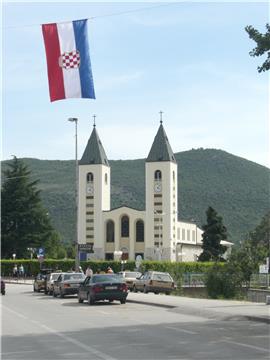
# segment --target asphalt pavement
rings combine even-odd
[[[180,313],[184,309],[185,313],[194,314],[201,316],[207,319],[228,320],[239,320],[244,319],[254,321],[258,321],[270,324],[270,306],[263,303],[258,303],[245,301],[231,300],[222,300],[195,298],[160,294],[158,295],[150,293],[147,294],[130,292],[127,299],[128,302],[137,303],[147,305],[175,309],[173,310]],[[33,285],[33,279],[6,279],[6,282],[22,284]]]

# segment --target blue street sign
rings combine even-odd
[[[36,255],[41,256],[43,256],[44,258],[45,253],[45,249],[43,248],[39,248],[38,250],[38,254]]]

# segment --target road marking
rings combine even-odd
[[[2,306],[2,307],[12,313],[13,313],[19,317],[24,318],[22,319],[27,319],[29,318],[24,315],[13,310],[12,310],[9,308],[3,305]]]
[[[231,344],[233,344],[241,346],[250,348],[264,352],[269,353],[269,349],[267,349],[259,347],[256,346],[243,343],[241,343],[229,340],[223,340],[223,339],[219,341],[224,342]]]
[[[174,330],[179,332],[183,332],[189,334],[195,335],[199,333],[188,330],[183,329],[169,326],[166,326],[165,328]]]
[[[38,321],[29,319],[31,322],[53,334],[83,349],[95,355],[104,360],[116,360],[118,359],[112,357],[85,344],[68,336],[58,332],[58,331],[47,326],[43,324]],[[13,313],[19,317],[26,319],[28,319],[27,317],[5,306],[3,306],[4,308]]]

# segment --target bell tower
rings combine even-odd
[[[145,258],[156,260],[168,260],[175,261],[176,241],[176,226],[178,210],[178,206],[177,202],[178,196],[177,191],[178,187],[177,180],[177,163],[163,126],[162,113],[160,111],[160,125],[145,164],[146,182],[146,214],[147,218],[146,231],[146,249]]]
[[[87,144],[82,157],[79,163],[79,169],[78,224],[78,240],[79,244],[85,244],[92,245],[94,252],[91,256],[96,259],[100,259],[104,258],[103,229],[102,216],[102,212],[110,209],[110,166],[105,152],[97,132],[95,122],[94,123],[93,129]]]

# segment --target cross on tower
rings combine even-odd
[[[160,124],[164,123],[163,122],[162,117],[163,111],[161,111],[159,112],[160,116]]]
[[[94,121],[93,124],[94,128],[96,125],[95,121],[96,117],[95,113],[93,116]]]

